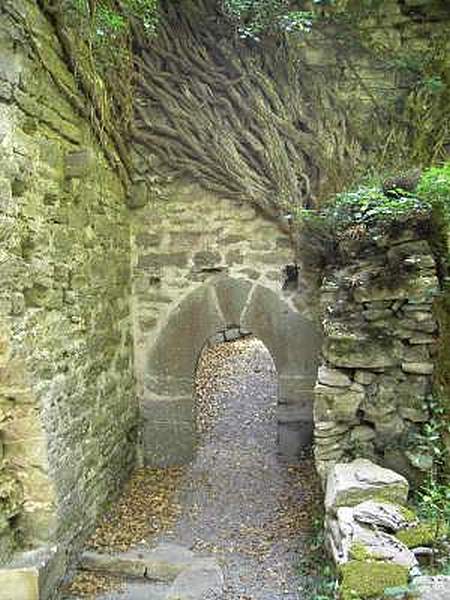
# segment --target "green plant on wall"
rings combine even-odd
[[[126,187],[131,182],[131,168],[127,143],[133,112],[135,77],[135,61],[133,49],[134,30],[139,30],[141,34],[150,37],[156,34],[159,15],[159,0],[37,0],[38,4],[53,26],[61,44],[68,65],[74,75],[81,91],[87,101],[86,105],[73,96],[61,80],[58,72],[54,72],[52,63],[40,54],[38,41],[34,39],[33,23],[25,23],[31,41],[44,67],[77,111],[91,121],[92,128],[102,146],[106,157]]]
[[[303,32],[311,30],[314,15],[311,11],[301,10],[299,6],[297,10],[292,10],[292,5],[305,3],[293,3],[286,0],[223,0],[222,9],[225,17],[233,23],[240,38],[244,39],[249,38],[259,42],[262,35],[285,33]]]
[[[450,287],[448,283],[449,251],[448,242],[450,230],[450,162],[440,166],[432,167],[424,172],[417,187],[417,195],[431,204],[433,211],[435,234],[431,242],[439,268],[442,284],[441,292],[435,303],[435,312],[439,324],[440,332],[434,379],[434,395],[428,400],[427,407],[430,417],[424,425],[416,441],[418,450],[432,459],[432,465],[425,481],[417,493],[419,514],[432,528],[435,548],[439,551],[442,538],[447,535],[450,527],[450,363]],[[432,567],[442,566],[433,563]]]

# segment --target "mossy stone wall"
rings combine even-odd
[[[14,550],[56,542],[64,552],[71,541],[74,550],[117,491],[134,463],[137,416],[132,369],[132,341],[130,321],[130,264],[129,221],[122,188],[92,136],[90,125],[73,110],[45,69],[45,61],[51,61],[63,84],[83,102],[74,79],[69,73],[51,27],[34,2],[23,0],[3,3],[0,9],[0,480],[0,563],[7,559]],[[24,32],[24,22],[31,23],[39,53]]]
[[[375,227],[357,230],[358,225],[350,225],[337,239],[334,263],[325,267],[320,289],[320,313],[324,336],[322,351],[323,362],[318,372],[314,409],[316,466],[323,479],[335,463],[365,457],[400,472],[411,481],[420,481],[432,466],[432,457],[418,446],[418,439],[424,423],[430,418],[429,406],[432,390],[432,377],[435,365],[438,328],[433,312],[433,302],[440,290],[435,258],[424,232],[430,231],[430,216],[422,215],[408,221],[399,217],[395,228],[377,236]]]

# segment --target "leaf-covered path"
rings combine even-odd
[[[311,600],[303,585],[299,564],[308,550],[304,543],[321,497],[311,458],[305,456],[297,465],[289,465],[277,455],[277,375],[270,354],[261,342],[252,337],[209,348],[201,357],[196,379],[199,438],[196,456],[192,463],[182,468],[137,470],[118,501],[89,541],[86,548],[105,554],[123,551],[131,548],[150,548],[168,543],[192,550],[199,557],[214,557],[223,571],[226,586],[223,592],[202,596],[202,600]],[[118,579],[81,571],[71,582],[69,598],[87,597],[102,600],[165,600],[168,586],[143,581]]]
[[[181,514],[174,528],[165,538],[217,557],[223,565],[227,592],[221,597],[231,600],[303,600],[298,573],[299,558],[304,551],[303,534],[310,525],[312,504],[317,496],[317,486],[310,458],[305,458],[298,467],[289,465],[277,456],[276,423],[277,378],[272,358],[260,341],[251,338],[214,347],[202,355],[197,377],[199,412],[204,431],[201,437],[196,458],[186,471],[177,498]]]

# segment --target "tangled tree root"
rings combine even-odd
[[[302,83],[304,68],[298,53],[283,41],[271,42],[272,46],[244,47],[230,32],[224,33],[223,22],[218,26],[219,17],[214,11],[215,3],[197,2],[195,11],[169,1],[163,4],[164,13],[159,36],[149,43],[142,39],[137,44],[139,76],[135,123],[133,133],[142,157],[152,153],[159,158],[154,173],[190,178],[217,194],[250,202],[273,214],[291,210],[293,206],[310,207],[320,186],[324,170],[326,140],[322,136],[323,128],[313,108],[314,101],[318,102],[322,94]],[[340,151],[346,144],[346,122],[335,106],[335,117],[339,122]],[[328,104],[333,106],[332,91],[329,87]]]

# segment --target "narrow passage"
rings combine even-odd
[[[290,466],[277,456],[276,406],[277,402],[277,376],[272,358],[263,343],[253,337],[219,345],[203,352],[197,374],[199,424],[202,431],[196,457],[185,473],[177,497],[182,512],[175,526],[164,538],[215,556],[223,565],[227,592],[221,597],[231,600],[302,600],[298,572],[299,555],[304,551],[302,534],[310,525],[312,504],[317,496],[317,483],[310,458],[305,457],[299,466]]]
[[[298,465],[289,465],[277,455],[277,376],[272,358],[261,341],[251,337],[215,346],[203,352],[197,371],[196,381],[199,437],[196,457],[190,465],[166,469],[138,469],[125,488],[121,497],[104,518],[86,546],[87,550],[111,556],[113,567],[115,553],[134,549],[144,551],[167,544],[175,545],[177,552],[193,550],[196,556],[215,558],[224,574],[225,591],[201,596],[201,600],[311,600],[310,594],[302,589],[307,583],[300,574],[300,561],[308,552],[305,542],[321,499],[312,459],[305,455]],[[168,585],[81,570],[74,575],[66,590],[68,599],[88,598],[100,600],[165,600],[172,597]]]

